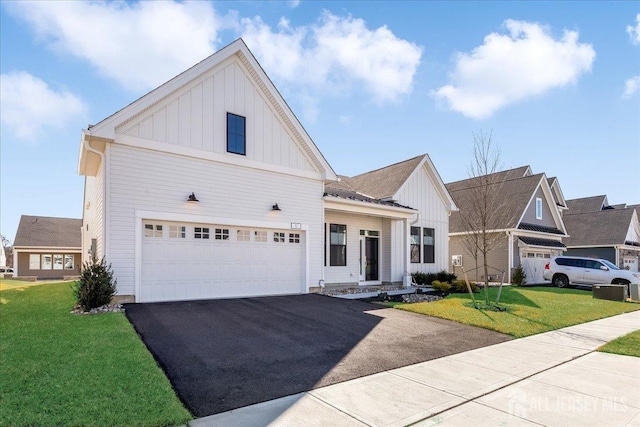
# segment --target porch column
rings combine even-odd
[[[513,251],[513,236],[511,232],[507,231],[508,241],[508,264],[507,279],[508,283],[511,283],[511,271],[513,267],[514,254]]]
[[[404,247],[403,254],[404,257],[403,262],[404,273],[403,280],[403,287],[410,287],[412,282],[411,280],[410,261],[410,244],[409,246],[410,238],[410,226],[409,219],[404,218],[403,221],[403,229],[404,233],[403,242]]]
[[[13,261],[14,277],[16,277],[19,275],[18,268],[18,253],[14,248],[13,253]]]

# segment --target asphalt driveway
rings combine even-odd
[[[202,417],[348,380],[509,340],[506,335],[457,323],[362,302],[310,294],[302,295],[240,299],[138,304],[126,304],[126,315],[169,378],[178,395],[195,417]]]

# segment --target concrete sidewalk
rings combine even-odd
[[[640,328],[640,311],[629,313],[490,346],[349,381],[195,420],[188,423],[189,427],[248,426],[403,426],[412,424],[423,426],[579,426],[640,426],[640,358],[594,352],[600,345]]]

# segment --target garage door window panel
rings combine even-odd
[[[251,241],[250,240],[250,234],[249,230],[237,230],[236,240],[239,242]]]
[[[268,237],[266,231],[254,231],[254,238],[255,242],[267,242]]]
[[[300,243],[300,234],[298,233],[289,233],[289,243]]]
[[[169,237],[172,238],[182,238],[182,239],[186,238],[186,226],[170,225],[169,228]]]
[[[229,240],[229,229],[222,229],[216,228],[215,231],[215,240]]]
[[[273,238],[274,242],[279,243],[284,243],[285,241],[285,233],[283,232],[275,232],[273,233],[274,237]]]
[[[209,239],[210,235],[210,229],[207,227],[194,227],[194,238],[197,239]]]
[[[154,237],[160,237],[160,239],[163,235],[163,226],[158,224],[145,224],[145,227],[144,236],[149,238]]]

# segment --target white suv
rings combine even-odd
[[[607,260],[590,258],[566,256],[559,256],[551,259],[545,266],[543,274],[544,279],[551,281],[554,286],[561,287],[565,287],[571,284],[581,284],[585,285],[602,284],[621,284],[640,283],[640,273],[622,269]]]

